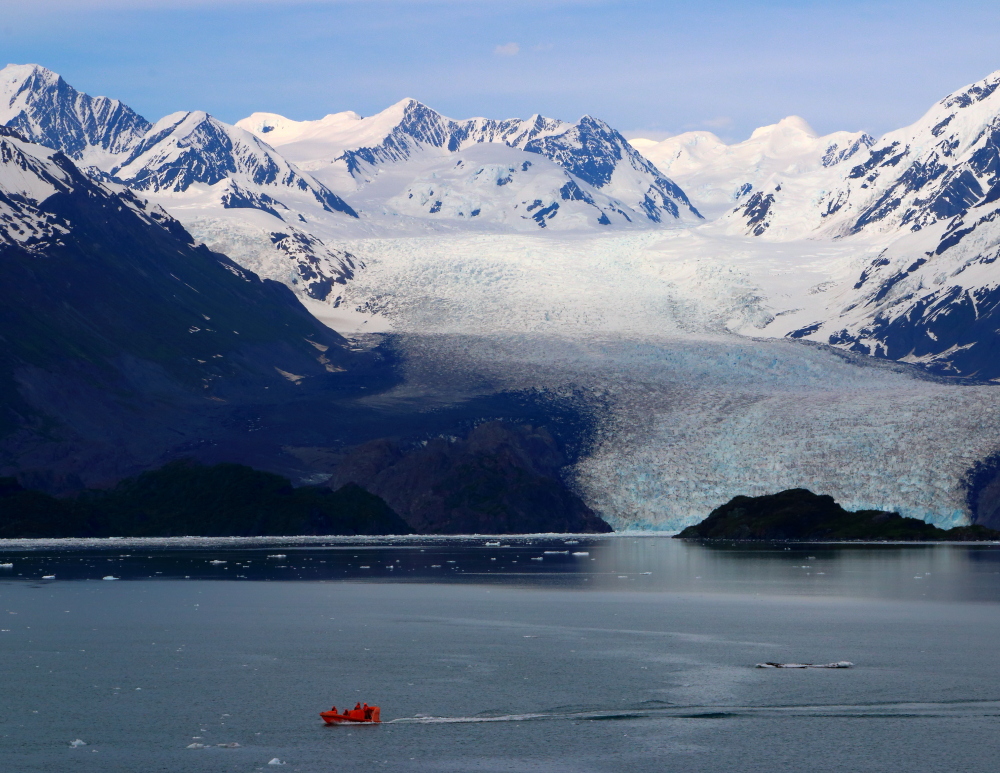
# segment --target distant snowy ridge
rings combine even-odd
[[[734,228],[743,228],[749,233],[780,239],[822,234],[836,237],[859,233],[884,234],[919,230],[933,223],[961,215],[972,206],[984,203],[994,188],[1000,167],[1000,70],[942,99],[914,124],[886,134],[852,158],[850,164],[810,174],[789,177],[779,186],[760,192],[767,199],[766,212],[752,213],[745,208],[733,214]]]
[[[820,136],[799,116],[788,116],[776,124],[759,128],[745,141],[728,145],[709,131],[691,131],[658,142],[640,138],[630,140],[631,144],[660,170],[678,183],[701,211],[713,216],[720,215],[762,190],[771,190],[785,178],[835,166],[851,158],[874,142],[874,138],[862,132],[841,132]]]
[[[404,175],[408,162],[417,162],[420,169],[435,159],[443,161],[477,146],[484,147],[478,159],[488,161],[486,150],[491,146],[514,149],[525,154],[522,162],[513,164],[526,173],[540,155],[568,172],[575,187],[581,183],[609,199],[607,206],[594,213],[593,224],[611,225],[610,215],[618,213],[620,222],[697,222],[701,218],[682,191],[605,122],[588,116],[573,124],[536,115],[531,118],[499,120],[480,118],[458,121],[445,117],[414,99],[406,99],[367,119],[352,112],[333,114],[317,121],[296,122],[276,114],[256,113],[236,124],[266,139],[288,157],[341,191],[355,190],[370,183],[385,170],[394,167],[394,174]],[[552,200],[539,199],[542,208],[576,199],[558,192],[549,191]],[[531,206],[532,199],[520,203]]]

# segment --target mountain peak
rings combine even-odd
[[[7,84],[22,83],[32,77],[36,77],[48,84],[55,84],[61,79],[58,74],[38,64],[18,64],[10,63],[0,70],[0,84]]]
[[[14,128],[32,141],[62,151],[72,158],[90,165],[98,165],[106,158],[124,153],[136,143],[149,127],[148,121],[118,101],[104,97],[92,97],[77,91],[54,72],[36,64],[10,64],[0,71],[0,124]]]
[[[800,134],[811,139],[819,138],[819,134],[809,125],[807,121],[799,116],[792,115],[784,118],[775,124],[760,127],[754,130],[750,139],[761,139],[769,137],[777,133],[789,133]]]

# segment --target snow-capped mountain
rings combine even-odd
[[[0,246],[16,247],[31,253],[42,254],[51,246],[60,244],[71,225],[43,204],[60,194],[69,195],[80,189],[88,191],[93,183],[63,154],[32,142],[13,129],[0,125]],[[159,207],[151,206],[125,189],[117,198],[117,208],[127,207],[144,222],[170,228],[174,221]],[[98,189],[110,196],[110,192]]]
[[[727,216],[725,227],[765,239],[832,238],[858,243],[859,253],[877,247],[873,258],[858,266],[849,281],[824,293],[824,305],[804,304],[776,321],[773,330],[786,330],[786,335],[826,343],[877,356],[918,363],[940,373],[1000,379],[1000,352],[996,332],[1000,318],[1000,275],[993,264],[1000,255],[1000,75],[999,71],[944,98],[913,125],[884,135],[844,165],[786,178],[770,190],[760,191]]]
[[[788,116],[776,124],[757,128],[746,141],[728,145],[709,131],[691,131],[660,141],[638,138],[629,142],[660,170],[680,185],[702,213],[712,217],[723,214],[761,189],[769,190],[779,184],[784,177],[792,177],[841,164],[874,142],[874,138],[862,132],[841,132],[820,136],[799,116]]]
[[[219,121],[205,112],[174,113],[159,120],[128,153],[118,158],[108,171],[110,177],[134,189],[152,193],[186,193],[195,185],[213,188],[224,208],[257,208],[282,219],[289,216],[297,220],[303,212],[311,214],[317,207],[328,213],[340,212],[353,217],[357,216],[351,207],[308,173],[301,172],[266,144],[250,133]]]
[[[326,301],[333,287],[346,281],[360,264],[352,255],[329,245],[310,231],[307,222],[321,218],[333,222],[358,219],[352,207],[307,172],[302,172],[258,138],[202,112],[174,113],[153,125],[117,100],[91,97],[72,88],[59,75],[36,65],[9,65],[0,72],[0,123],[11,126],[33,141],[65,152],[97,180],[124,185],[166,208],[201,238],[204,229],[217,233],[222,230],[238,235],[226,243],[239,245],[232,256],[267,277],[282,281],[305,296]]]
[[[517,222],[513,207],[549,210],[547,217],[529,217],[538,227],[560,221],[560,207],[585,213],[593,226],[612,225],[614,216],[621,224],[695,222],[701,218],[680,188],[662,174],[614,129],[589,115],[574,124],[538,116],[527,119],[496,120],[481,118],[455,121],[412,99],[406,99],[371,117],[363,118],[352,112],[329,115],[317,121],[297,122],[275,114],[257,113],[236,123],[277,147],[281,153],[339,191],[370,202],[368,209],[377,209],[375,202],[395,199],[401,194],[411,201],[412,186],[423,187],[422,175],[432,175],[451,166],[462,166],[476,178],[497,174],[496,183],[514,173],[531,188],[530,196],[511,197],[499,190],[506,182],[493,186],[505,204],[493,208],[497,215],[493,222]],[[438,221],[456,217],[469,218],[473,208],[466,205],[446,209],[439,195],[419,214]],[[566,172],[568,176],[549,175],[553,167],[538,163],[541,156]],[[366,190],[381,178],[394,178],[370,192]],[[480,147],[474,159],[455,156]],[[470,194],[463,189],[453,195],[467,199]],[[540,173],[550,178],[530,180]]]
[[[30,65],[9,65],[0,71],[0,124],[13,128],[32,141],[60,150],[82,166],[104,167],[113,158],[131,149],[150,128],[149,122],[118,100],[84,94],[71,87],[57,74],[41,66]]]

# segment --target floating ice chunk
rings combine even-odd
[[[184,748],[191,749],[200,749],[207,748],[205,744],[195,742],[188,745]]]
[[[44,575],[43,574],[42,579],[55,579],[56,575]]]
[[[267,555],[268,560],[269,559],[282,559],[287,557],[287,555],[285,554],[273,554],[271,555]]]
[[[548,551],[544,551],[542,552],[546,555],[555,554],[567,554],[570,552],[567,550],[560,551],[554,550],[550,550]]]
[[[577,552],[573,552],[572,555],[577,556],[590,556],[589,552],[585,551],[579,551]]]
[[[818,668],[834,669],[849,668],[854,666],[853,662],[843,661],[833,663],[821,664],[780,663],[772,662],[760,663],[756,664],[756,668],[786,668],[795,669]]]
[[[368,565],[362,565],[358,567],[361,569],[368,569],[372,568]]]
[[[442,565],[431,565],[430,568],[441,568]]]
[[[280,765],[284,765],[287,764],[279,759],[279,758],[275,757],[270,760],[267,764],[276,766]]]
[[[501,543],[498,541],[487,541],[486,543],[485,541],[485,546],[492,546],[499,547]]]
[[[239,748],[241,744],[234,742],[228,743],[222,743],[216,744],[217,747],[222,748]]]
[[[218,565],[227,563],[227,561],[221,560],[212,560],[208,563]]]
[[[108,581],[112,581],[121,579],[112,575],[107,575],[102,578],[103,580]]]
[[[543,557],[532,557],[531,560],[534,561],[542,561],[544,560]]]
[[[68,745],[72,748],[76,748],[88,745],[86,742],[80,739],[76,739]]]
[[[565,539],[564,544],[569,545],[574,545],[579,544],[579,540],[566,540]]]
[[[14,565],[12,564],[14,563],[0,563],[0,569],[12,569]]]

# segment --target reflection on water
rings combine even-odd
[[[687,542],[661,536],[614,536],[609,537],[417,538],[374,541],[271,542],[242,545],[217,540],[52,542],[33,546],[23,542],[0,546],[0,564],[13,564],[0,570],[0,580],[37,581],[98,580],[109,578],[120,580],[178,579],[245,581],[346,581],[498,584],[602,590],[904,598],[936,600],[1000,601],[1000,544],[847,545],[814,543],[809,545],[710,543]]]

